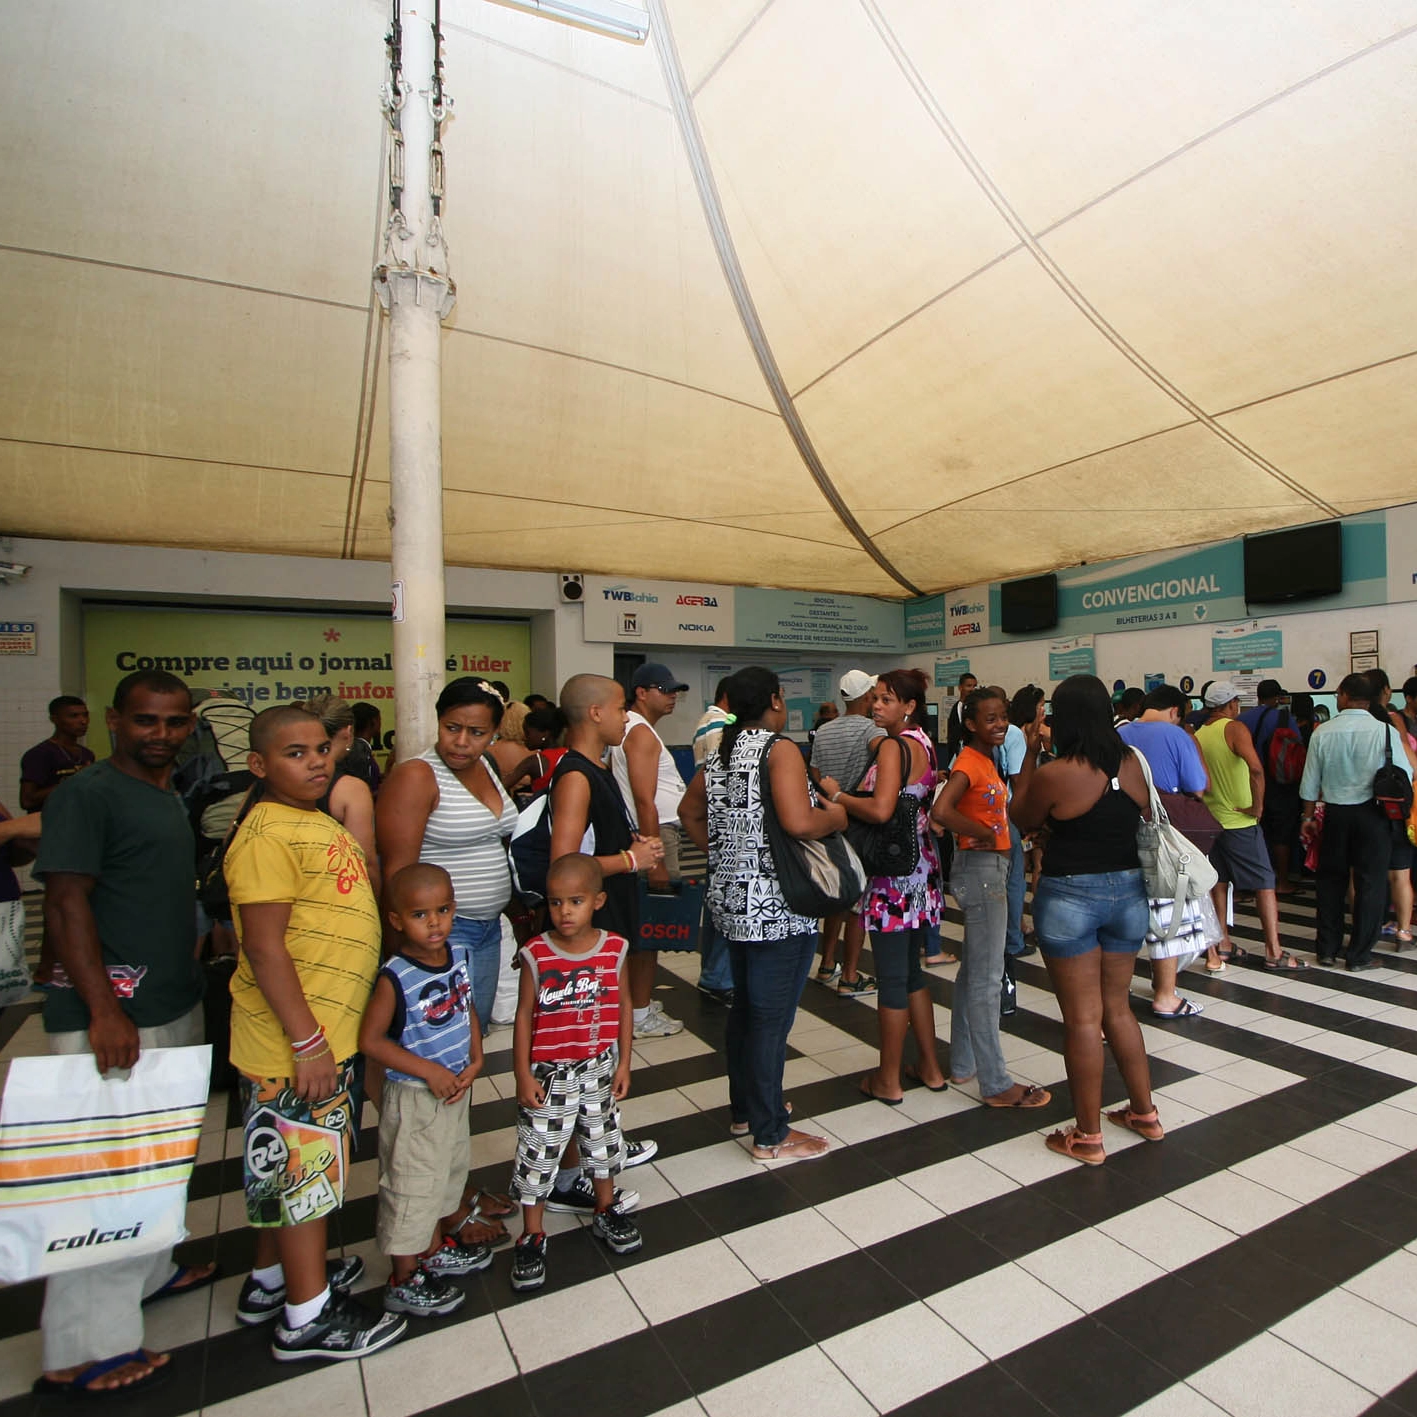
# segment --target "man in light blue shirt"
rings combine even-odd
[[[1373,778],[1390,754],[1393,765],[1412,778],[1402,739],[1391,725],[1380,722],[1369,713],[1371,689],[1365,675],[1351,674],[1342,679],[1337,692],[1338,716],[1313,732],[1300,786],[1302,813],[1301,837],[1307,846],[1314,839],[1316,802],[1324,802],[1324,819],[1318,861],[1316,950],[1319,965],[1334,966],[1342,946],[1345,899],[1350,870],[1354,888],[1351,937],[1345,955],[1348,970],[1356,972],[1380,967],[1372,956],[1382,922],[1393,824],[1374,801]]]

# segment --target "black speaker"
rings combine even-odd
[[[560,600],[565,603],[578,603],[582,601],[584,596],[584,583],[582,574],[560,573]]]

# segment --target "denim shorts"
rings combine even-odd
[[[1035,894],[1033,916],[1041,952],[1045,958],[1076,958],[1098,948],[1111,953],[1135,954],[1143,943],[1149,922],[1149,906],[1140,869],[1123,871],[1062,876],[1042,876]]]

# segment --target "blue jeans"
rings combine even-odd
[[[782,1097],[782,1083],[787,1039],[816,950],[817,936],[814,931],[774,941],[726,941],[735,997],[726,1023],[725,1046],[732,1121],[747,1122],[756,1145],[773,1146],[783,1142],[789,1130],[789,1117]]]
[[[959,850],[953,860],[950,887],[965,917],[960,969],[955,981],[950,1040],[950,1073],[957,1078],[978,1076],[981,1095],[993,1098],[1014,1085],[1003,1056],[1000,1035],[1000,998],[1005,955],[1006,891],[1011,861],[1006,853],[987,850]]]
[[[500,966],[501,946],[501,919],[478,920],[456,915],[449,936],[449,943],[468,948],[472,972],[473,1006],[483,1035],[489,1026]]]
[[[1006,954],[1013,956],[1022,954],[1026,946],[1022,926],[1023,907],[1025,898],[1027,870],[1021,835],[1018,828],[1011,821],[1010,825],[1011,841],[1007,895],[1008,914],[1005,941]]]
[[[701,967],[699,981],[700,987],[722,991],[733,988],[733,977],[726,939],[717,931],[706,904],[704,911],[701,929]]]
[[[1148,901],[1140,869],[1124,871],[1041,877],[1034,903],[1034,917],[1041,953],[1047,958],[1074,958],[1100,948],[1108,952],[1136,954],[1143,942],[1149,923]]]

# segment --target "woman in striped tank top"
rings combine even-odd
[[[510,900],[511,886],[505,843],[515,824],[518,812],[483,756],[503,718],[503,700],[482,680],[462,677],[448,684],[437,701],[438,733],[435,747],[417,757],[397,764],[382,787],[376,809],[377,841],[386,879],[418,860],[443,867],[452,879],[457,912],[450,944],[467,948],[473,969],[473,1004],[484,1033],[490,1020],[500,962],[500,915]]]

